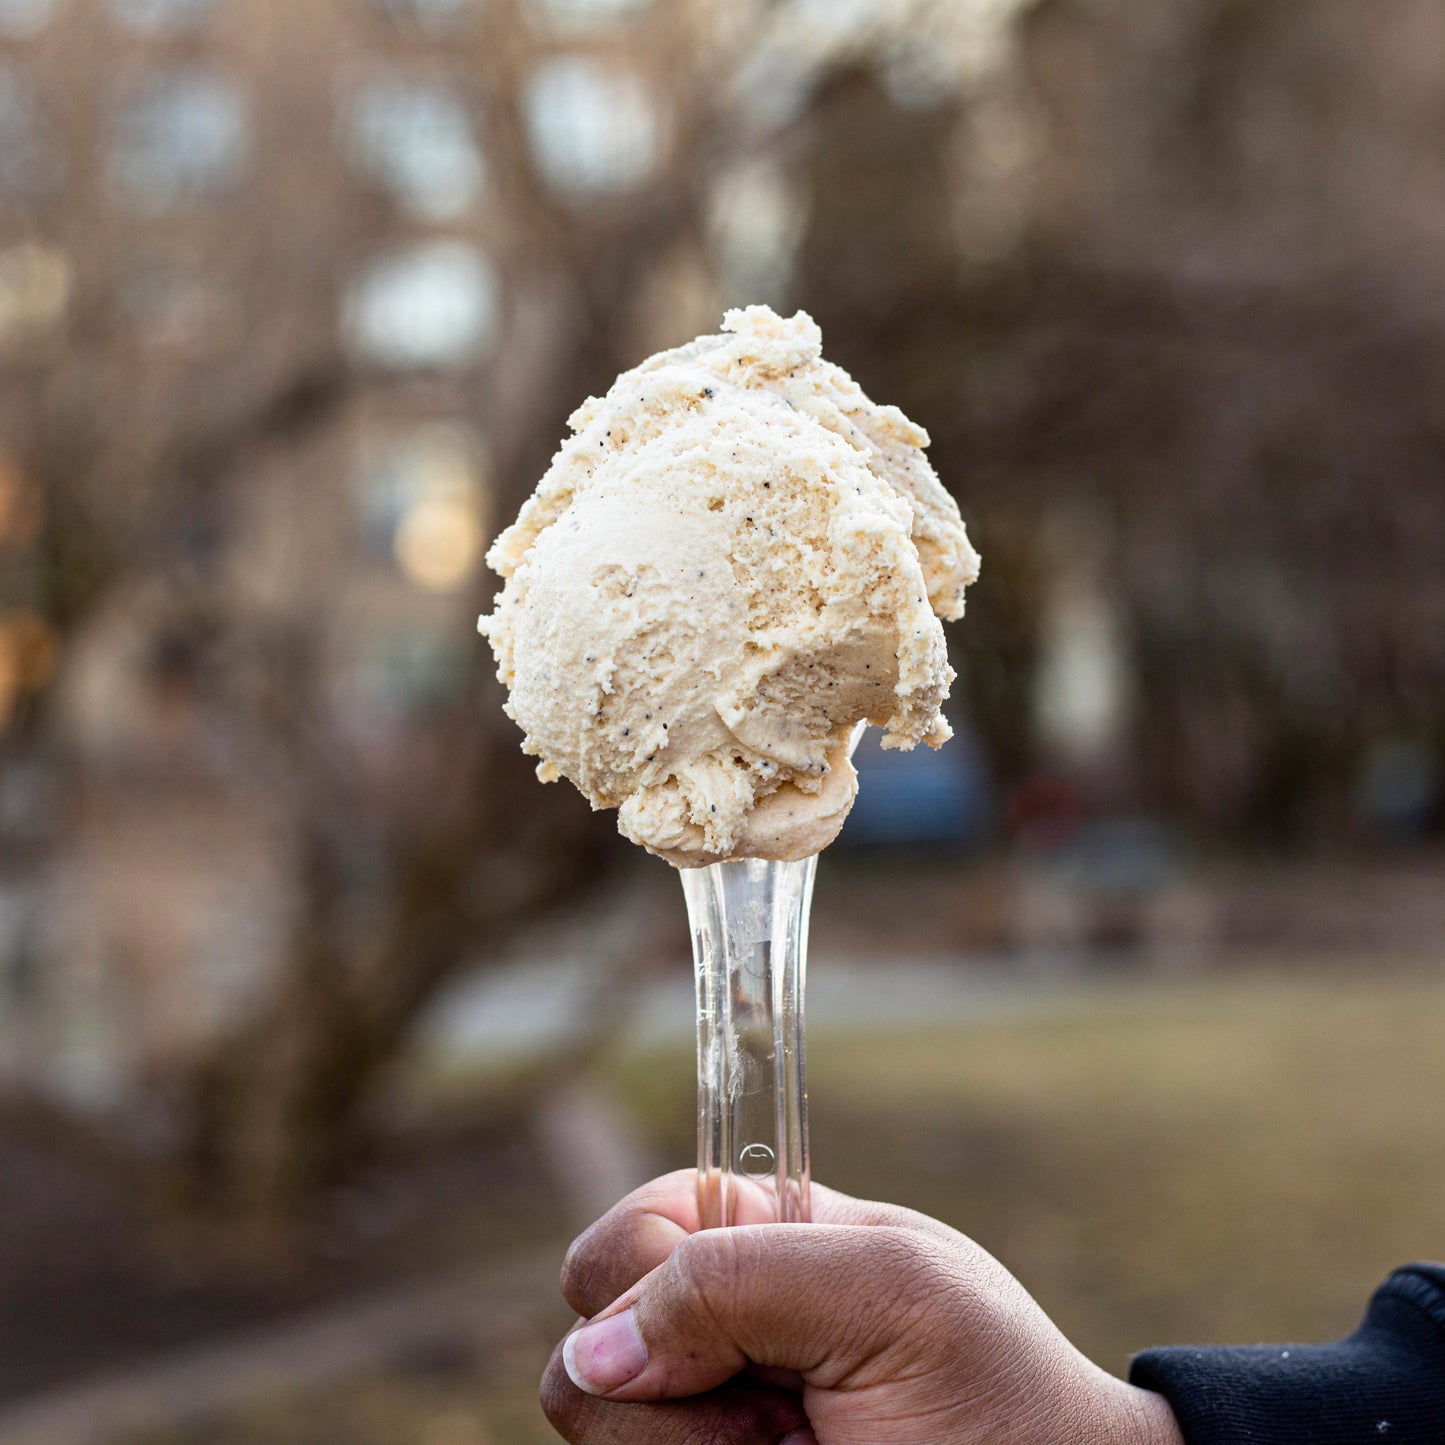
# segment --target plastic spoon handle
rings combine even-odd
[[[747,1222],[804,1222],[810,1219],[810,1176],[803,1011],[809,917],[817,859],[812,857],[796,862],[741,860],[681,871],[692,936],[697,994],[699,1098],[698,1103],[698,1181],[700,1218],[704,1229],[738,1223],[740,1196],[748,1194]]]

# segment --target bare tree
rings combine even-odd
[[[1376,747],[1403,739],[1418,761],[1420,789],[1445,752],[1438,546],[1445,529],[1440,471],[1442,318],[1439,309],[1439,127],[1427,100],[1441,81],[1440,12],[1426,3],[1404,5],[1382,29],[1365,9],[1218,0],[1173,9],[1048,0],[1021,9],[1010,58],[983,83],[920,111],[899,111],[873,70],[860,70],[822,99],[806,164],[813,218],[802,248],[799,299],[818,317],[836,355],[929,427],[939,474],[957,491],[986,562],[955,646],[965,659],[963,701],[980,724],[1005,786],[1045,763],[1026,725],[1049,568],[1046,518],[1090,516],[1108,541],[1107,582],[1130,642],[1134,687],[1129,800],[1220,838],[1265,837],[1279,844],[1359,840],[1355,794]],[[1421,178],[1396,189],[1385,174]]]
[[[571,407],[637,358],[650,291],[681,262],[703,276],[702,310],[716,306],[706,263],[707,202],[720,171],[774,136],[750,114],[746,72],[771,45],[790,53],[759,12],[725,22],[709,7],[669,7],[584,47],[600,64],[625,63],[651,87],[663,125],[647,172],[618,194],[570,195],[544,178],[527,120],[529,78],[560,49],[531,8],[496,0],[441,41],[394,24],[406,7],[258,6],[250,29],[242,4],[199,53],[249,95],[254,121],[242,175],[226,188],[175,204],[117,204],[107,103],[171,63],[171,52],[132,44],[117,55],[89,21],[59,28],[37,45],[31,75],[54,120],[53,144],[71,169],[25,223],[73,267],[73,298],[60,335],[5,362],[4,443],[45,496],[32,599],[58,633],[61,675],[18,716],[3,743],[12,758],[44,758],[74,819],[104,806],[132,817],[217,797],[265,839],[287,893],[284,930],[244,1009],[135,1058],[130,1076],[99,1115],[17,1080],[5,1112],[16,1126],[39,1121],[51,1144],[81,1145],[214,1242],[268,1249],[287,1242],[324,1185],[353,1161],[374,1092],[421,1006],[459,966],[494,955],[511,931],[597,875],[610,855],[608,826],[566,789],[539,790],[501,713],[488,657],[469,629],[489,590],[479,578],[446,615],[465,654],[460,684],[407,722],[381,767],[338,726],[333,685],[336,615],[348,591],[344,441],[369,414],[466,416],[486,435],[494,515],[513,511],[541,469]],[[338,101],[350,73],[383,64],[462,77],[484,137],[489,176],[484,208],[429,231],[347,164],[337,142]],[[504,277],[504,327],[493,359],[457,370],[401,374],[357,356],[339,322],[352,266],[432,233],[482,244]],[[85,688],[92,714],[120,704],[85,678],[97,657],[114,662],[117,618],[137,642],[131,671],[165,728],[118,760],[84,739]],[[138,340],[136,256],[152,256],[186,325],[149,350]],[[668,314],[666,341],[696,330],[696,318]],[[277,582],[267,568],[278,536],[291,550]],[[53,840],[61,863],[79,847],[73,826]]]

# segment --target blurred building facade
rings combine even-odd
[[[783,300],[802,217],[774,142],[804,109],[810,73],[861,40],[811,6],[767,19],[771,7],[588,0],[0,0],[0,999],[0,1081],[16,1096],[107,1122],[107,1147],[127,1143],[216,1176],[198,1191],[219,1197],[239,1178],[288,1194],[332,1139],[434,983],[588,868],[602,832],[564,789],[537,794],[472,626],[489,590],[480,565],[491,530],[525,495],[577,400],[639,355],[707,328],[732,301]]]
[[[7,375],[0,536],[6,554],[0,721],[6,732],[1,1072],[80,1104],[109,1105],[148,1078],[190,1066],[262,1009],[305,922],[306,828],[319,814],[343,873],[340,933],[364,954],[398,863],[396,835],[425,830],[458,725],[489,730],[477,698],[481,558],[495,517],[492,423],[512,452],[529,423],[509,414],[498,354],[546,345],[546,267],[536,265],[540,212],[605,209],[652,178],[664,158],[669,52],[683,23],[664,22],[660,42],[632,48],[627,31],[649,5],[555,0],[490,8],[467,0],[342,0],[296,7],[265,0],[15,0],[0,6],[0,362]]]

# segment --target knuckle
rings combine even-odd
[[[711,1320],[724,1310],[735,1294],[741,1263],[738,1247],[737,1230],[717,1230],[691,1236],[682,1242],[672,1256],[673,1272],[679,1303],[691,1313]]]

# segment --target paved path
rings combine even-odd
[[[318,1388],[438,1344],[487,1337],[509,1318],[541,1315],[557,1302],[558,1249],[440,1279],[409,1282],[363,1298],[338,1302],[277,1325],[209,1340],[206,1345],[128,1366],[0,1410],[0,1445],[112,1445],[138,1429],[161,1426],[180,1433],[246,1401]],[[626,1115],[604,1092],[574,1084],[540,1103],[535,1122],[536,1135],[575,1228],[581,1228],[626,1193],[660,1169]]]
[[[555,1250],[467,1274],[415,1284],[329,1308],[254,1335],[220,1339],[152,1364],[135,1366],[0,1412],[0,1445],[111,1445],[129,1432],[162,1426],[182,1434],[208,1417],[257,1397],[322,1386],[431,1343],[483,1335],[499,1315],[516,1314],[516,1300],[555,1298],[557,1263]]]
[[[809,1027],[893,1026],[992,1018],[1075,1007],[1082,998],[1111,992],[1111,983],[1088,976],[1088,960],[1076,955],[1008,965],[957,955],[894,957],[886,964],[833,958],[811,964],[807,989]],[[593,988],[594,969],[586,957],[562,955],[489,970],[458,982],[425,1026],[419,1042],[444,1062],[531,1056],[561,1043],[571,1034]],[[690,967],[680,963],[675,973],[640,985],[621,1030],[629,1044],[649,1046],[691,1041],[695,1024],[694,987]]]

